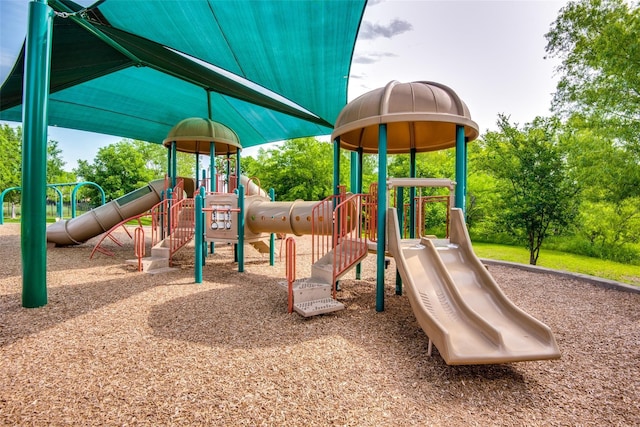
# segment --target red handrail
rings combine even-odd
[[[296,279],[296,245],[294,237],[290,237],[286,239],[286,272],[288,291],[288,313],[293,313],[293,284]]]
[[[145,239],[143,226],[139,225],[134,231],[134,253],[138,260],[138,271],[142,271],[142,259],[145,254]]]
[[[329,237],[333,235],[333,215],[334,205],[337,205],[345,199],[346,186],[339,186],[338,189],[339,194],[329,196],[312,207],[311,220],[312,254],[312,263],[316,262],[331,250],[333,249],[334,245],[333,239]]]
[[[350,196],[336,206],[333,215],[333,239],[334,240],[332,293],[335,300],[336,294],[335,283],[339,276],[361,260],[368,253],[367,236],[362,233],[362,224],[363,204],[366,196],[362,194],[356,194]]]

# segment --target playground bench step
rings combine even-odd
[[[149,272],[155,270],[167,268],[169,267],[169,259],[162,257],[146,257],[141,259],[142,269],[143,272]],[[138,258],[134,259],[130,259],[125,261],[126,265],[131,265],[138,266]]]
[[[325,282],[314,280],[311,278],[297,279],[293,284],[293,298],[294,304],[327,298],[331,298],[332,290],[331,285]],[[286,281],[279,282],[285,291],[288,290],[288,285]]]
[[[324,298],[315,300],[296,303],[295,302],[293,307],[296,312],[304,317],[309,317],[341,310],[345,308],[344,304],[331,298]]]
[[[257,240],[259,241],[250,242],[250,243],[259,253],[266,254],[270,253],[270,245],[265,242],[261,240]]]

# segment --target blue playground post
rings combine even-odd
[[[1,192],[0,195],[0,225],[4,225],[4,199],[5,195],[11,191],[21,191],[21,187],[9,187]]]
[[[93,182],[84,181],[84,182],[77,183],[73,189],[71,197],[71,202],[72,212],[71,214],[72,218],[76,218],[76,213],[77,193],[78,189],[86,185],[92,185],[96,187],[100,191],[101,195],[101,202],[103,206],[106,202],[105,192],[101,186]]]
[[[416,220],[415,216],[416,208],[415,203],[416,191],[416,187],[410,187],[409,192],[409,201],[410,205],[409,212],[409,238],[414,239],[415,237]],[[410,169],[409,174],[410,178],[416,178],[416,149],[411,147],[410,152]]]
[[[359,154],[357,151],[352,151],[350,155],[350,188],[351,192],[355,194],[359,194],[358,188],[359,188],[358,182],[360,178],[360,174],[358,169],[361,165],[358,158]],[[356,278],[358,281],[361,277],[361,263],[358,263],[355,269]],[[361,233],[361,226],[359,223],[358,228],[358,232]]]
[[[238,188],[238,206],[239,210],[238,215],[238,241],[237,248],[238,268],[238,272],[244,272],[244,230],[245,222],[244,218],[245,214],[244,209],[244,192],[245,190],[243,185],[239,183]]]
[[[213,192],[217,192],[217,180],[215,160],[215,142],[211,141],[210,144],[210,182],[209,191],[213,193]],[[215,243],[210,241],[209,253],[214,254],[215,248]]]
[[[203,252],[203,218],[203,198],[202,194],[198,192],[198,193],[195,197],[195,235],[194,239],[195,251],[195,263],[194,267],[195,283],[202,283],[203,259],[204,261]]]
[[[340,192],[339,193],[340,177],[340,151],[339,138],[335,138],[333,146],[333,155],[334,153],[333,159],[334,163],[333,170],[333,192],[334,196],[338,196]],[[333,209],[335,209],[338,203],[337,197],[333,199]]]
[[[171,186],[172,188],[176,186],[177,176],[177,142],[172,140],[171,145],[171,166],[170,170]]]
[[[36,0],[29,3],[29,14],[25,53],[23,110],[22,188],[28,190],[22,192],[21,246],[23,279],[22,296],[22,306],[28,308],[42,307],[47,304],[46,262],[46,179],[48,114],[52,36],[54,12],[47,4],[45,0]]]
[[[358,157],[357,159],[358,163],[358,176],[357,187],[356,191],[359,195],[363,193],[363,156],[364,152],[362,147],[358,147],[357,151]],[[362,266],[360,262],[356,267],[355,274],[357,280],[361,280],[361,274]]]
[[[386,124],[379,124],[378,163],[378,210],[377,217],[378,221],[377,230],[377,267],[376,290],[376,311],[380,312],[384,311],[384,275],[385,271],[384,267],[385,259],[386,213],[386,191],[387,169],[387,129]]]
[[[464,131],[464,125],[456,125],[456,177],[455,200],[455,206],[461,209],[464,214],[466,211],[465,195],[466,193],[466,177],[465,173],[466,147]]]
[[[270,233],[270,245],[269,260],[270,266],[274,266],[275,262],[275,233]],[[272,202],[276,201],[275,200],[275,191],[272,187],[269,191],[269,197]]]
[[[399,228],[401,235],[401,239],[405,238],[404,233],[404,220],[405,222],[404,213],[404,187],[397,187],[396,192],[396,207],[398,218],[399,224]],[[396,289],[395,291],[396,295],[402,295],[402,282],[400,274],[398,269],[396,267]]]

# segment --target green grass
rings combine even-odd
[[[634,285],[640,286],[640,266],[626,264],[550,250],[541,249],[537,265],[542,267],[591,275]],[[473,244],[474,251],[479,257],[525,264],[529,264],[529,251],[523,247],[519,247],[478,242]]]

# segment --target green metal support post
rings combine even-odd
[[[195,283],[202,283],[203,277],[203,243],[202,245],[204,231],[203,228],[203,196],[199,191],[195,197],[195,242],[194,240],[195,248],[195,263],[194,267]]]
[[[400,231],[401,239],[405,237],[404,234],[404,220],[405,222],[404,213],[404,187],[397,187],[396,194],[396,203],[398,219],[398,223]],[[402,280],[399,271],[396,266],[396,289],[395,291],[396,295],[402,295]],[[400,208],[397,207],[400,206]]]
[[[464,126],[460,125],[456,125],[456,177],[455,200],[455,206],[461,209],[464,215],[466,211],[465,201],[466,187],[465,163],[466,155],[465,156],[466,147],[464,131]]]
[[[237,250],[238,272],[244,272],[244,246],[245,206],[245,196],[244,192],[245,190],[243,185],[239,183],[238,188],[238,206],[239,210],[238,215],[238,239]]]
[[[199,174],[200,164],[200,157],[199,153],[196,152],[195,157],[195,189],[197,190],[200,186]]]
[[[387,129],[386,124],[379,124],[378,163],[378,210],[377,217],[378,221],[377,230],[377,266],[376,295],[376,311],[380,312],[384,311],[384,279],[385,271],[384,266],[385,262],[386,212],[386,203],[387,155]]]
[[[22,306],[28,308],[40,307],[47,304],[46,253],[46,175],[47,153],[48,101],[49,94],[52,38],[54,13],[44,0],[30,2],[25,55],[25,72],[23,94],[23,131],[22,166],[22,211],[21,234],[22,267],[23,275]]]
[[[363,148],[359,146],[357,150],[358,158],[358,175],[357,188],[356,192],[359,194],[363,194]],[[362,266],[359,262],[355,270],[355,275],[357,280],[361,280],[361,274]]]
[[[172,188],[176,186],[177,176],[177,142],[172,140],[171,145],[171,167],[170,171],[171,185]]]
[[[334,154],[333,159],[333,194],[337,196],[339,195],[340,175],[340,151],[339,138],[335,138],[333,148],[334,148],[333,153]],[[337,207],[337,199],[334,199],[333,208]]]
[[[215,142],[210,142],[210,182],[209,191],[213,193],[217,191],[217,176],[215,160]],[[214,254],[215,250],[215,243],[210,241],[210,246],[209,250],[210,254]]]
[[[358,158],[358,152],[352,151],[350,154],[350,191],[355,194],[359,194],[358,187],[359,172],[358,169],[360,165]],[[359,280],[361,275],[361,263],[358,263],[355,268],[356,279]],[[358,232],[361,233],[360,224],[358,226],[359,229]]]
[[[409,212],[409,238],[413,239],[415,238],[416,218],[416,207],[415,203],[416,193],[416,187],[410,187],[409,192],[409,201],[410,205]],[[416,178],[416,149],[411,147],[410,154],[410,178]]]
[[[269,260],[270,266],[274,266],[275,262],[275,233],[270,233],[270,243]],[[275,200],[275,191],[272,187],[269,191],[269,197],[272,202],[276,201]]]

